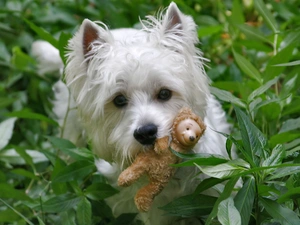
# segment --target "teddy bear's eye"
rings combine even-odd
[[[186,130],[189,130],[189,128],[186,128]]]

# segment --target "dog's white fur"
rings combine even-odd
[[[147,148],[136,141],[133,135],[134,130],[149,123],[157,125],[158,129],[157,137],[162,137],[168,135],[174,118],[180,108],[184,106],[189,106],[202,118],[208,127],[205,134],[194,149],[195,152],[217,154],[228,157],[225,147],[225,138],[212,130],[217,130],[225,133],[229,133],[229,126],[226,121],[224,113],[220,105],[209,93],[209,82],[203,67],[203,58],[201,53],[195,46],[198,42],[196,26],[192,18],[181,13],[175,3],[171,3],[166,12],[157,18],[148,15],[147,20],[142,22],[142,30],[128,29],[109,30],[102,22],[97,24],[88,20],[84,20],[79,30],[69,42],[68,62],[65,70],[66,82],[75,101],[81,123],[92,145],[93,151],[101,158],[96,164],[100,172],[106,176],[110,184],[116,187],[116,181],[121,171],[128,165],[137,153]],[[162,216],[163,212],[157,208],[178,197],[192,193],[202,177],[196,175],[199,171],[195,168],[180,168],[168,185],[155,199],[151,210],[147,213],[141,213],[137,216],[146,224],[154,225],[159,224],[188,224],[188,220],[180,220],[170,217]],[[137,212],[133,199],[136,192],[147,180],[141,180],[130,187],[124,188],[119,188],[120,193],[109,198],[107,202],[111,207],[115,216],[130,212]],[[64,107],[70,97],[63,84],[60,82],[55,86],[60,90],[57,94],[54,110],[61,119],[66,115],[67,108],[59,111],[59,107]],[[65,136],[75,142],[82,132],[80,125],[65,123]],[[128,99],[128,104],[120,109],[113,104],[113,99],[120,94],[124,95]],[[160,89],[168,89],[172,91],[172,98],[167,101],[162,101],[157,98]],[[78,121],[76,112],[68,115],[68,119],[63,121]],[[89,42],[90,46],[84,46],[84,38],[91,38],[94,33],[98,35]],[[44,55],[43,51],[37,52],[37,46],[32,46],[36,55]],[[59,56],[52,48],[53,54],[50,58]],[[57,63],[56,67],[61,68],[61,64]],[[68,132],[73,134],[68,136]]]

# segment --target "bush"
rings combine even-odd
[[[300,162],[299,150],[300,136],[300,123],[299,68],[300,21],[299,12],[296,0],[268,1],[257,0],[243,1],[235,0],[218,1],[175,1],[184,13],[192,15],[198,25],[198,34],[204,56],[211,60],[207,72],[212,81],[211,91],[223,104],[229,120],[233,125],[233,131],[231,135],[223,134],[227,137],[226,148],[230,154],[233,144],[237,148],[240,158],[228,160],[216,155],[180,155],[187,160],[178,166],[197,166],[200,171],[210,176],[197,187],[194,194],[177,199],[162,208],[170,215],[187,216],[198,216],[206,224],[243,224],[281,224],[285,225],[299,224]],[[56,137],[60,128],[53,118],[51,108],[52,86],[57,79],[52,76],[41,76],[37,74],[36,60],[30,56],[30,46],[35,39],[45,39],[58,48],[63,56],[66,43],[83,19],[99,20],[109,24],[111,28],[124,27],[131,27],[139,23],[138,18],[150,14],[167,5],[169,1],[116,1],[86,1],[5,0],[0,2],[0,68],[1,72],[0,91],[0,170],[0,224],[133,224],[134,214],[126,214],[114,219],[109,207],[105,204],[104,199],[118,192],[105,183],[105,178],[97,172],[94,163],[94,156],[88,148],[78,148],[69,141]],[[204,190],[213,186],[220,191],[220,197],[216,198],[199,194]],[[239,179],[243,179],[243,186],[236,190],[235,185]],[[232,197],[233,190],[237,194]]]

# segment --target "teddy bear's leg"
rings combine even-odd
[[[125,187],[129,186],[141,177],[146,171],[146,166],[147,165],[134,162],[131,166],[124,170],[120,175],[118,179],[118,185],[121,186]]]
[[[162,190],[166,184],[159,182],[155,181],[151,181],[150,183],[139,190],[135,197],[135,203],[137,207],[140,212],[147,212],[150,208],[154,199],[154,197],[158,195]]]

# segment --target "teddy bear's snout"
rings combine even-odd
[[[194,136],[190,136],[189,139],[191,142],[194,142],[195,138]]]

